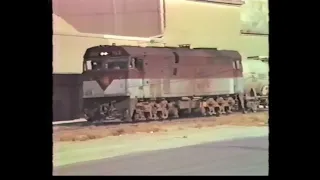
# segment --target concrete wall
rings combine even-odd
[[[239,44],[238,44],[236,49],[248,56],[255,56],[259,55],[264,56],[268,56],[269,54],[269,49],[268,36],[266,35],[239,35]]]
[[[215,3],[198,2],[186,0],[166,0],[166,26],[164,38],[168,45],[173,45],[189,43],[196,47],[216,47],[224,49],[232,49],[240,51],[245,54],[250,56],[253,55],[268,55],[268,36],[254,35],[242,35],[240,32],[243,24],[240,19],[241,15],[243,11],[242,7]]]

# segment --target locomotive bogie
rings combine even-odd
[[[88,98],[84,98],[83,104],[84,108],[84,111],[86,115],[88,120],[96,121],[97,120],[119,120],[117,119],[125,120],[129,120],[131,119],[130,112],[131,102],[130,98],[123,96],[119,96],[115,97],[108,97]]]
[[[170,117],[178,118],[183,111],[183,115],[191,115],[191,113],[201,112],[203,116],[217,115],[224,114],[229,114],[236,109],[235,104],[237,93],[241,93],[242,82],[242,78],[218,79],[213,79],[209,80],[192,80],[184,79],[170,80],[162,79],[158,80],[128,79],[124,79],[118,80],[124,82],[121,87],[117,81],[117,80],[113,80],[103,93],[97,82],[93,81],[84,83],[84,87],[88,87],[89,83],[91,86],[91,96],[86,96],[86,99],[92,99],[92,97],[101,97],[101,99],[106,99],[105,103],[116,100],[115,105],[123,115],[127,110],[132,118],[132,119],[143,120],[148,120],[167,119]],[[126,101],[122,100],[118,103],[119,96],[126,97]],[[165,87],[164,81],[170,82]],[[127,120],[130,118],[123,117],[119,119],[123,119]],[[159,102],[159,99],[163,99],[164,101]],[[150,84],[147,82],[152,82],[155,84]],[[204,85],[204,81],[209,84]],[[83,92],[87,92],[86,88]],[[125,84],[126,81],[129,84]],[[200,83],[203,86],[199,86]],[[235,87],[238,87],[238,91]],[[136,103],[131,103],[136,101]]]
[[[238,106],[237,93],[232,95],[216,95],[200,97],[180,97],[158,98],[130,98],[129,96],[123,97],[86,98],[84,102],[88,119],[99,120],[115,120],[132,121],[155,120],[162,120],[181,117],[201,115],[202,116],[218,116],[222,114],[230,114],[234,111],[239,110]]]
[[[132,118],[135,120],[153,120],[173,118],[177,118],[183,116],[191,116],[198,115],[199,113],[203,116],[214,116],[214,115],[218,116],[222,114],[231,114],[234,110],[238,110],[237,104],[237,100],[236,95],[230,96],[226,95],[224,96],[214,96],[198,98],[188,97],[163,98],[158,100],[148,99],[144,99],[143,102],[137,103],[135,109],[136,111]]]

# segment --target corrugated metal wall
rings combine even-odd
[[[82,85],[81,78],[79,74],[53,74],[53,121],[64,120],[70,120],[78,118],[81,114],[82,104]]]

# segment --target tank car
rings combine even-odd
[[[212,48],[195,48],[191,49],[187,46],[175,47],[142,47],[128,46],[102,45],[89,48],[85,51],[83,62],[83,81],[84,103],[85,113],[89,120],[105,119],[140,120],[146,120],[167,119],[170,117],[178,117],[186,115],[193,115],[198,114],[204,116],[227,114],[239,109],[239,104],[243,104],[243,100],[240,95],[244,93],[244,86],[241,57],[237,51],[227,50],[219,50]]]
[[[260,105],[266,107],[268,106],[269,84],[269,70],[268,57],[257,56],[253,56],[245,59],[243,59],[242,63],[243,67],[244,85],[244,90],[245,92],[248,96],[257,98],[259,101]]]

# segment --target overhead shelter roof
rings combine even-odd
[[[163,7],[162,0],[86,0],[82,1],[76,0],[52,0],[53,8],[53,13],[61,17],[62,18],[79,32],[83,33],[104,34],[111,34],[125,36],[135,36],[144,37],[155,36],[163,33]]]

